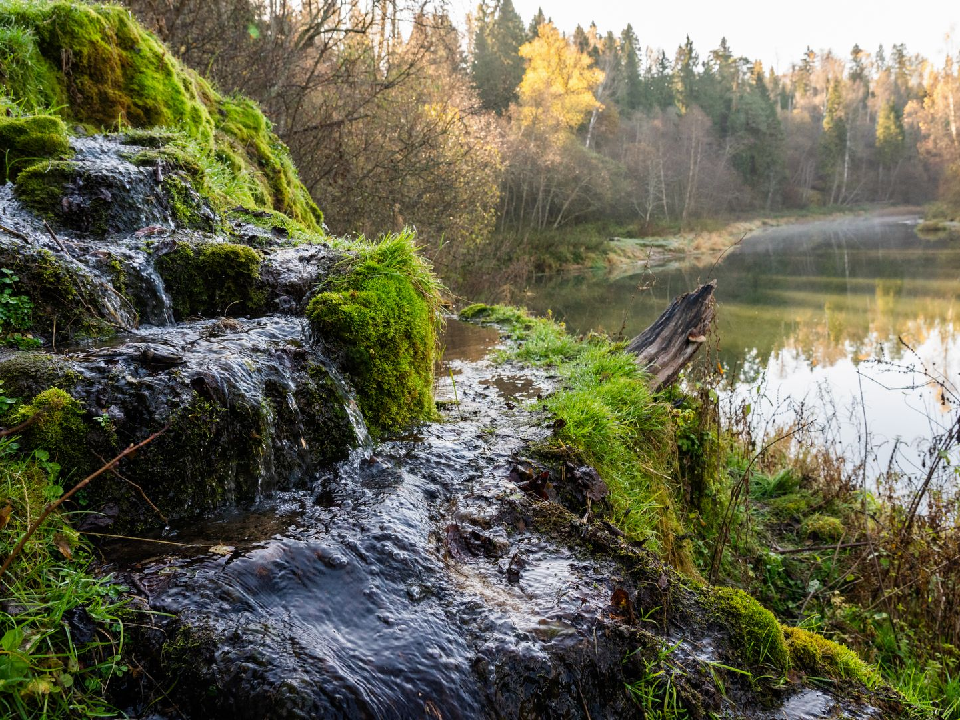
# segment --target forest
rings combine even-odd
[[[225,90],[256,98],[289,148],[332,233],[369,233],[415,226],[427,253],[453,288],[494,265],[506,279],[542,265],[550,254],[562,255],[596,233],[641,236],[694,227],[705,219],[883,203],[918,204],[940,199],[932,214],[952,217],[960,204],[960,142],[955,98],[960,84],[954,57],[938,67],[901,44],[871,50],[854,45],[848,53],[809,49],[782,74],[740,55],[721,37],[715,49],[695,48],[689,39],[673,51],[639,35],[631,24],[619,29],[580,27],[567,36],[544,13],[521,19],[510,0],[480,3],[462,28],[455,26],[443,2],[269,1],[241,0],[132,0],[127,4],[190,66],[203,69]]]
[[[0,716],[27,720],[106,717],[248,720],[325,717],[746,719],[789,718],[960,719],[960,348],[955,317],[960,299],[960,56],[932,62],[901,45],[845,51],[812,48],[777,72],[730,46],[661,48],[641,14],[624,28],[559,28],[544,9],[526,19],[509,0],[483,0],[462,18],[446,0],[0,0],[0,633]]]

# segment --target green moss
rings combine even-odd
[[[263,308],[267,296],[260,283],[261,255],[255,250],[246,246],[212,242],[193,246],[180,242],[175,249],[157,259],[156,266],[172,299],[175,316],[180,319],[195,315],[240,315],[257,312]]]
[[[859,658],[855,652],[842,645],[826,639],[814,633],[798,628],[784,626],[783,631],[792,667],[811,676],[832,678],[837,680],[848,679],[856,680],[871,688],[881,684],[881,678],[876,670]]]
[[[813,538],[830,542],[836,542],[840,540],[845,533],[845,528],[841,520],[832,516],[818,513],[808,517],[803,520],[800,530],[801,534],[804,538]]]
[[[185,179],[175,173],[164,177],[163,186],[171,212],[179,224],[187,228],[209,231],[213,231],[215,227],[214,217],[205,208],[203,199]]]
[[[767,504],[773,514],[778,517],[786,519],[802,517],[815,502],[814,498],[809,493],[801,491],[770,499]]]
[[[16,398],[31,397],[46,389],[54,387],[69,391],[76,383],[78,375],[69,369],[60,356],[37,352],[26,352],[7,355],[0,362],[0,382],[4,390],[4,394]]]
[[[86,445],[88,431],[83,419],[84,412],[79,403],[62,389],[52,388],[38,394],[29,404],[23,405],[16,410],[11,419],[12,424],[21,424],[40,412],[40,419],[24,430],[21,437],[21,448],[30,451],[40,449],[47,450],[52,458],[66,470],[76,470],[82,472],[90,466],[90,453]]]
[[[188,142],[187,152],[217,171],[207,173],[213,201],[224,209],[228,200],[234,204],[265,205],[286,214],[312,231],[320,230],[322,215],[299,180],[286,147],[278,138],[256,104],[243,98],[219,96],[204,79],[182,66],[155,36],[143,29],[126,9],[116,5],[88,4],[55,0],[48,2],[8,2],[0,6],[0,81],[9,102],[26,113],[52,111],[66,120],[100,128],[126,128],[131,142],[147,143],[147,137],[128,130],[165,128],[164,132],[175,131]],[[155,135],[151,148],[169,143]],[[196,189],[201,192],[208,188],[201,183]]]
[[[50,161],[36,164],[25,169],[18,174],[15,185],[16,196],[24,205],[39,215],[48,219],[55,219],[61,211],[65,185],[78,175],[80,168],[76,163],[69,161]]]
[[[343,348],[343,367],[356,388],[360,407],[368,424],[374,432],[390,430],[435,415],[432,397],[433,371],[439,315],[439,287],[427,263],[416,254],[413,233],[406,232],[388,236],[375,245],[360,245],[348,273],[328,281],[321,292],[310,301],[306,313],[317,333],[336,348]]]
[[[783,631],[772,612],[764,608],[759,602],[743,591],[732,588],[718,587],[705,590],[704,600],[707,608],[729,632],[731,645],[745,664],[750,667],[771,666],[784,673],[790,666],[790,657]]]
[[[0,154],[4,164],[5,180],[14,181],[23,169],[42,160],[66,155],[71,151],[65,125],[59,118],[47,115],[39,115],[25,118],[0,118]]]

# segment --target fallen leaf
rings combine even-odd
[[[8,503],[7,505],[0,510],[0,530],[8,524],[8,523],[13,510],[12,505]]]
[[[53,542],[62,555],[68,560],[72,560],[72,543],[65,534],[57,532],[53,537]]]
[[[210,547],[209,552],[219,555],[225,556],[229,555],[233,553],[236,547],[225,545],[220,544]]]

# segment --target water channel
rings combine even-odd
[[[752,234],[718,263],[714,257],[654,268],[637,265],[606,272],[580,272],[541,277],[531,284],[521,302],[539,314],[550,312],[573,332],[604,331],[630,338],[655,319],[674,297],[708,280],[717,278],[718,321],[715,335],[700,364],[722,369],[720,388],[729,406],[749,402],[759,430],[789,425],[800,413],[832,425],[825,437],[847,457],[858,462],[864,455],[864,425],[869,435],[868,467],[874,474],[887,467],[895,445],[905,474],[921,466],[924,442],[950,422],[960,371],[960,327],[956,318],[960,297],[960,241],[922,239],[916,233],[917,215],[878,213],[769,228]]]

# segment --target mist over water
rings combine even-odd
[[[915,233],[916,216],[870,215],[771,228],[755,233],[714,267],[714,258],[663,268],[636,267],[616,275],[599,272],[542,277],[532,284],[522,302],[538,313],[551,312],[577,334],[597,329],[631,338],[656,318],[673,298],[716,276],[718,308],[716,335],[699,361],[700,367],[723,368],[720,386],[730,406],[751,404],[754,429],[760,433],[792,424],[799,415],[825,425],[822,437],[853,461],[864,457],[864,425],[868,434],[868,471],[873,477],[886,468],[896,442],[905,473],[922,463],[921,444],[938,431],[952,409],[933,377],[955,385],[960,373],[960,340],[956,315],[960,293],[960,242],[921,239]]]

